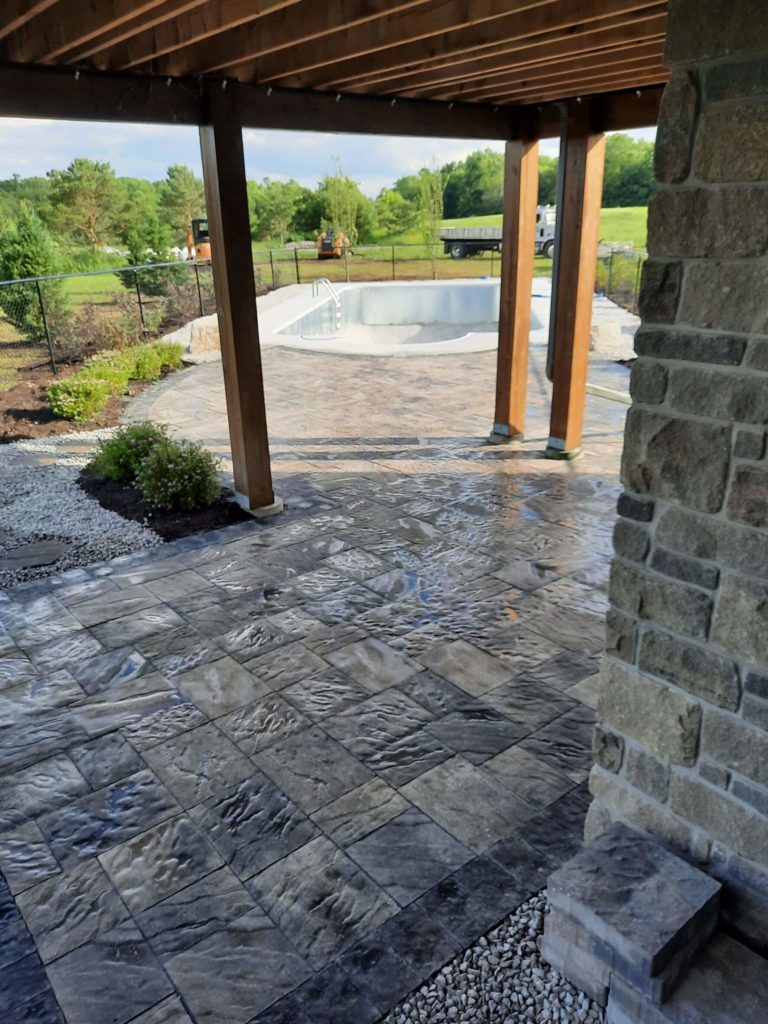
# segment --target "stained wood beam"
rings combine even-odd
[[[87,62],[96,67],[106,68],[108,61],[105,51],[116,51],[126,40],[145,34],[151,35],[154,28],[170,20],[178,19],[187,13],[209,2],[209,0],[167,0],[164,4],[151,12],[130,20],[96,36],[87,42],[72,47],[59,56],[56,63],[82,63]]]
[[[20,29],[27,22],[44,12],[59,0],[5,0],[0,11],[0,40]]]
[[[649,69],[647,73],[635,72],[630,75],[601,76],[596,79],[589,77],[585,79],[554,85],[550,83],[523,90],[517,90],[509,94],[501,93],[493,97],[492,102],[499,105],[508,105],[513,109],[519,106],[538,105],[557,102],[566,99],[571,101],[616,90],[641,90],[650,86],[662,88],[669,76],[668,69],[660,67],[656,69]],[[480,100],[484,105],[487,100]]]
[[[489,47],[474,54],[450,56],[396,71],[376,72],[339,83],[346,89],[389,93],[396,90],[400,95],[418,95],[440,85],[482,78],[487,74],[527,65],[555,63],[564,57],[595,51],[625,43],[630,44],[666,35],[665,0],[663,4],[637,12],[606,19],[593,28],[591,23],[575,26],[564,35],[560,29],[538,34],[530,39]]]
[[[576,458],[581,452],[593,297],[595,281],[605,153],[605,136],[592,130],[593,113],[587,102],[573,111],[566,123],[561,142],[557,204],[558,213],[553,274],[550,331],[550,369],[553,386],[550,428],[547,456],[560,459]]]
[[[243,127],[347,132],[447,138],[486,139],[544,138],[559,134],[560,109],[556,104],[504,106],[402,100],[347,94],[337,98],[334,94],[243,85],[240,91],[240,112]],[[200,81],[193,79],[168,80],[154,76],[53,68],[32,68],[16,65],[0,65],[0,116],[98,121],[197,125],[204,122]],[[656,124],[662,91],[661,87],[604,94],[591,100],[596,130],[623,130]]]
[[[473,79],[465,83],[454,83],[451,87],[433,92],[430,99],[467,99],[482,98],[484,94],[498,93],[508,87],[531,85],[547,82],[556,82],[581,75],[590,75],[594,78],[626,69],[632,70],[660,66],[663,49],[663,40],[654,40],[648,43],[599,51],[559,61],[555,64],[539,64],[502,73],[491,74],[482,79]]]
[[[62,16],[62,11],[47,10],[22,26],[5,40],[3,50],[6,60],[18,62],[45,63],[53,61],[62,54],[126,22],[149,13],[163,4],[166,0],[98,0],[98,3],[79,4],[76,12],[69,11],[67,16]]]
[[[147,30],[127,38],[119,45],[102,52],[98,58],[101,64],[115,70],[135,68],[156,61],[180,50],[186,52],[208,50],[217,46],[219,36],[230,38],[245,32],[267,32],[272,16],[297,5],[302,0],[207,0],[203,4],[197,3],[188,15],[170,20],[165,18],[156,27],[146,26]],[[167,70],[171,62],[166,59],[163,70]]]
[[[343,32],[345,39],[356,28],[381,19],[391,20],[398,14],[431,4],[433,0],[344,0],[331,3],[311,3],[298,17],[293,10],[287,14],[277,13],[253,25],[245,25],[236,32],[225,32],[216,38],[188,47],[178,48],[156,67],[157,71],[173,75],[200,74],[219,71],[227,67],[278,53],[292,66],[290,55],[281,52],[310,44],[326,36]],[[134,59],[132,67],[139,62]]]
[[[528,359],[538,186],[538,142],[509,141],[505,149],[503,215],[499,326],[494,423],[490,438],[498,442],[519,441],[524,437],[528,372]]]
[[[225,90],[216,82],[206,88],[207,123],[199,129],[207,210],[211,240],[212,262],[236,496],[243,507],[260,515],[281,511],[275,502],[272,482],[253,267],[244,156],[237,83],[229,83]]]
[[[268,59],[239,70],[237,77],[257,77],[259,81],[276,81],[291,87],[322,87],[331,83],[335,89],[342,80],[351,81],[373,72],[408,68],[433,59],[476,51],[532,37],[543,32],[560,29],[564,34],[574,25],[598,21],[608,16],[638,10],[648,6],[648,0],[549,0],[545,3],[527,3],[510,13],[508,2],[486,7],[487,0],[474,0],[469,8],[474,18],[476,9],[496,10],[496,16],[466,24],[467,2],[459,2],[453,22],[444,17],[434,31],[424,24],[418,39],[411,38],[407,26],[396,32],[391,29],[355,39],[350,49],[347,38],[331,37],[309,48],[299,48],[290,55],[290,64]],[[360,55],[355,57],[351,51],[358,50]]]

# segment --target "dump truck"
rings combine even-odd
[[[444,246],[444,253],[458,260],[485,251],[501,251],[502,239],[502,227],[461,227],[459,228],[445,228],[441,230],[440,238]],[[556,211],[554,206],[537,206],[535,242],[535,254],[550,257],[554,255]]]

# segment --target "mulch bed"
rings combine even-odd
[[[191,512],[170,512],[155,508],[144,501],[138,489],[120,484],[84,469],[78,479],[78,485],[104,508],[115,512],[124,518],[143,523],[167,542],[198,532],[215,529],[252,519],[250,515],[237,505],[231,492],[223,491],[221,497],[214,505]]]
[[[58,375],[54,376],[47,363],[19,371],[20,382],[8,390],[0,392],[0,444],[33,438],[41,438],[66,434],[79,431],[111,427],[118,424],[127,402],[141,393],[147,387],[147,382],[131,382],[127,395],[110,398],[104,410],[86,424],[78,424],[55,416],[47,403],[46,387],[55,380],[65,379],[80,369],[79,363],[60,367]]]

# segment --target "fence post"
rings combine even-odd
[[[490,272],[490,276],[493,277],[494,275],[494,260],[495,252],[492,248],[490,251],[491,254],[490,259],[491,263]]]
[[[393,243],[392,248],[391,256],[392,268],[392,280],[395,280],[396,276],[396,265],[395,246]]]
[[[346,280],[348,283],[350,279],[349,276],[348,253],[348,246],[344,245],[343,248],[343,255],[345,270],[345,274]]]
[[[134,271],[134,278],[139,310],[143,336],[147,336],[148,332],[146,326],[144,311],[140,290],[139,277],[138,271]]]
[[[272,287],[273,289],[277,288],[275,278],[275,271],[273,257],[273,251],[269,249],[270,270],[271,270]]]
[[[638,257],[637,264],[635,285],[633,301],[633,312],[636,316],[638,312],[638,297],[642,264],[642,257]]]
[[[609,299],[612,293],[614,249],[611,248],[609,259],[608,276],[606,294]]]
[[[36,282],[36,286],[41,312],[43,326],[49,353],[52,371],[55,375],[58,372],[53,347],[45,305],[42,290],[39,279]]]
[[[301,284],[299,266],[298,249],[294,247],[294,258],[297,284]]]
[[[432,266],[432,279],[436,281],[437,271],[437,258],[435,252],[435,244],[430,242],[430,258]]]
[[[199,274],[199,268],[196,260],[193,265],[194,267],[199,307],[199,311],[201,318],[204,314],[204,312]]]

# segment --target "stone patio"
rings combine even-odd
[[[264,353],[277,491],[286,503],[286,513],[8,590],[0,598],[0,906],[0,1020],[74,1024],[364,1024],[378,1020],[414,987],[544,885],[547,874],[578,850],[586,806],[597,655],[603,644],[607,578],[624,407],[590,398],[585,459],[576,464],[547,462],[541,353],[533,353],[530,440],[521,453],[484,444],[492,417],[494,354],[405,360],[334,357],[271,349]],[[220,367],[209,363],[148,394],[136,415],[161,419],[227,454]]]

